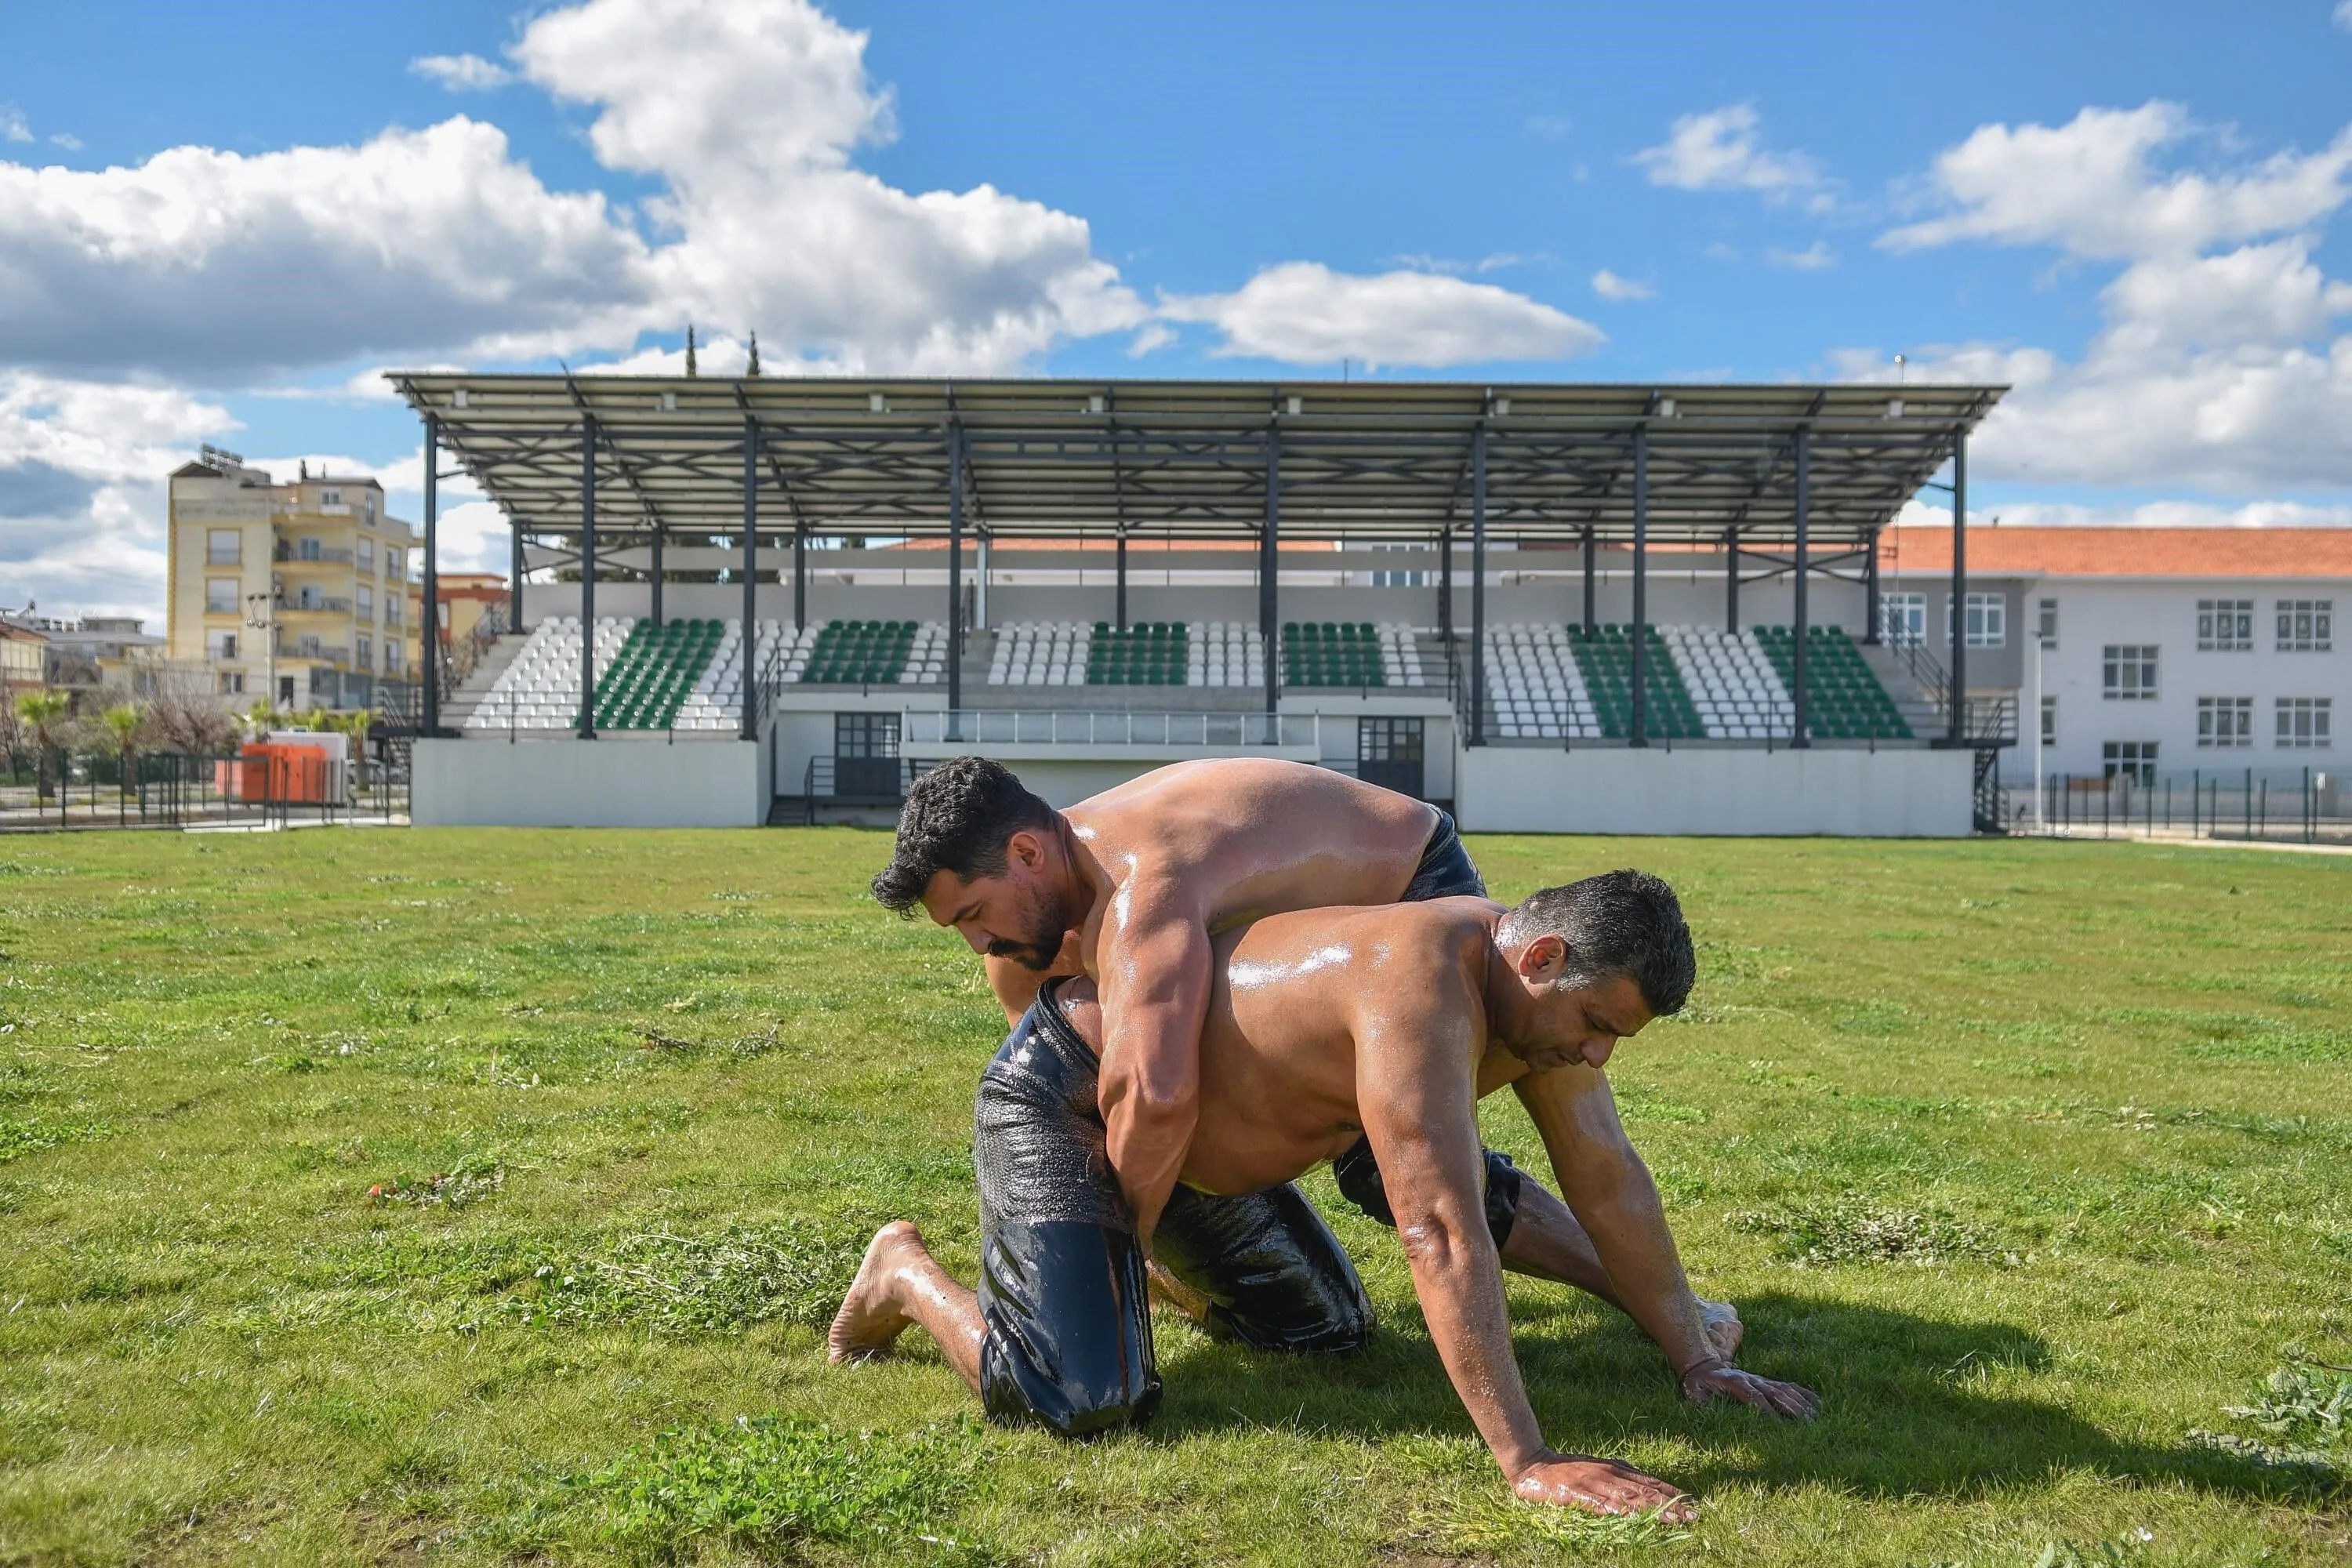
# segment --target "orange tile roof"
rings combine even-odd
[[[2352,528],[2031,527],[1979,526],[1968,530],[1968,566],[1971,574],[2101,577],[2295,578],[2352,578]],[[1881,535],[1881,571],[1908,574],[1948,574],[1951,563],[1951,530],[1947,527],[1889,528]]]

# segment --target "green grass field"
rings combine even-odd
[[[1258,1358],[1160,1318],[1167,1405],[1150,1430],[1084,1446],[984,1426],[929,1345],[878,1366],[827,1368],[819,1335],[869,1226],[909,1215],[968,1279],[977,1229],[969,1152],[971,1086],[1003,1031],[974,963],[950,935],[888,918],[861,890],[889,840],[863,831],[627,834],[324,830],[268,836],[85,836],[0,843],[0,1563],[663,1561],[1411,1563],[1569,1561],[2042,1564],[2342,1563],[2352,1559],[2351,1394],[2352,1261],[2352,864],[2323,858],[2081,844],[1474,839],[1498,894],[1632,863],[1676,881],[1702,942],[1694,1006],[1622,1049],[1610,1070],[1703,1291],[1738,1300],[1751,1326],[1747,1364],[1822,1390],[1826,1413],[1809,1428],[1679,1403],[1660,1355],[1620,1318],[1561,1289],[1512,1285],[1520,1361],[1555,1445],[1621,1456],[1702,1494],[1695,1526],[1587,1525],[1511,1503],[1443,1376],[1393,1239],[1307,1183],[1364,1270],[1383,1323],[1371,1350],[1333,1363]],[[1487,1102],[1488,1138],[1540,1171],[1539,1148],[1509,1096]]]

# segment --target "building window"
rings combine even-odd
[[[234,566],[241,564],[241,531],[234,529],[214,529],[207,531],[207,564],[214,566]]]
[[[2158,695],[2158,645],[2105,645],[2103,655],[2103,695],[2109,700],[2154,700]]]
[[[218,693],[225,696],[243,694],[245,689],[245,677],[243,671],[232,670],[218,671],[217,683]]]
[[[1424,760],[1425,721],[1419,717],[1381,716],[1360,718],[1359,724],[1359,762],[1421,762]]]
[[[307,562],[321,560],[321,541],[315,537],[303,537],[298,541],[295,555],[297,559]]]
[[[371,492],[363,496],[363,516],[367,525],[373,526],[376,517],[376,502],[374,494]]]
[[[2331,742],[2331,699],[2322,698],[2281,698],[2276,700],[2276,745],[2287,749],[2327,749]]]
[[[450,626],[450,606],[447,601],[436,601],[436,608],[437,627],[446,637]]]
[[[2156,742],[2108,742],[2103,745],[2104,777],[2111,781],[2120,777],[2144,787],[2154,784],[2158,747]]]
[[[899,755],[900,715],[894,712],[836,712],[835,753],[838,758],[896,758]]]
[[[372,622],[374,618],[374,605],[373,589],[366,585],[359,585],[356,590],[357,616],[360,620]]]
[[[387,593],[384,604],[384,623],[388,627],[398,628],[404,625],[403,600],[397,593]]]
[[[2037,633],[2041,647],[2045,650],[2055,650],[2058,646],[2058,626],[2059,616],[2058,600],[2052,598],[2042,598],[2038,601],[2038,617]]]
[[[212,578],[206,580],[205,612],[208,615],[234,615],[238,613],[238,592],[240,584],[237,579]]]
[[[339,488],[322,489],[320,493],[320,500],[321,507],[342,505],[342,493]]]
[[[2221,599],[2197,601],[2197,645],[2200,651],[2250,651],[2253,648],[2253,600]]]
[[[402,674],[404,667],[404,647],[396,641],[387,641],[383,649],[383,672],[389,676],[398,677]]]
[[[2040,743],[2044,747],[2054,747],[2057,742],[2057,723],[2058,698],[2053,695],[2045,695],[2041,699],[2040,714]]]
[[[370,669],[373,665],[373,641],[368,636],[359,636],[355,637],[355,667],[361,669]]]
[[[236,660],[238,657],[238,635],[235,632],[212,632],[208,637],[210,657],[218,660]]]
[[[2004,595],[1970,593],[1966,595],[1964,634],[1966,647],[1990,648],[2005,647],[2006,635],[2006,600]]]
[[[1886,642],[1898,646],[1916,646],[1924,642],[1927,605],[1925,594],[1905,592],[1887,594],[1881,599],[1882,636]]]
[[[2332,649],[2332,600],[2278,600],[2276,606],[2277,652],[2326,652]]]
[[[2201,697],[2197,700],[2198,731],[2197,745],[2200,748],[2236,748],[2252,746],[2253,699],[2247,697]]]
[[[404,576],[404,551],[388,546],[384,552],[384,576],[391,581],[403,581]]]
[[[357,542],[357,568],[363,573],[373,574],[374,570],[375,545],[373,540],[362,538]]]

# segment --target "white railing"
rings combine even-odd
[[[1030,744],[1100,746],[1320,747],[1323,715],[1251,712],[1181,712],[1097,711],[1043,709],[1034,710],[908,710],[902,718],[902,737],[907,742],[933,744]],[[1347,739],[1352,751],[1354,717],[1349,716]]]

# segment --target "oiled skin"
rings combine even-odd
[[[1200,1115],[1197,1048],[1210,979],[1212,934],[1275,913],[1349,905],[1388,904],[1402,896],[1439,817],[1434,807],[1326,769],[1271,759],[1217,759],[1165,766],[1065,811],[1091,905],[1051,973],[1093,976],[1105,1016],[1099,1098],[1112,1164],[1147,1241],[1171,1189]],[[1004,959],[990,959],[989,980],[1011,1019],[1025,1010],[1045,976]]]
[[[1809,1394],[1723,1369],[1707,1346],[1696,1303],[1675,1256],[1644,1168],[1607,1146],[1617,1120],[1603,1073],[1585,1060],[1530,1074],[1523,1056],[1544,1047],[1570,1051],[1595,1034],[1581,1000],[1526,984],[1493,935],[1503,909],[1484,900],[1454,900],[1272,917],[1217,939],[1200,1052],[1200,1121],[1181,1169],[1183,1182],[1212,1193],[1249,1193],[1289,1180],[1370,1136],[1433,1337],[1469,1413],[1521,1496],[1615,1511],[1675,1503],[1673,1488],[1609,1461],[1559,1457],[1545,1447],[1511,1351],[1497,1257],[1484,1215],[1475,1100],[1508,1081],[1517,1087],[1628,1310],[1658,1340],[1694,1394],[1722,1392],[1790,1414],[1811,1414]],[[1105,1020],[1082,980],[1064,987],[1059,999],[1076,1028],[1099,1049]],[[1629,1034],[1649,1016],[1629,982],[1618,982],[1610,1005],[1615,1030]],[[1640,1173],[1639,1193],[1625,1191],[1626,1170]]]

